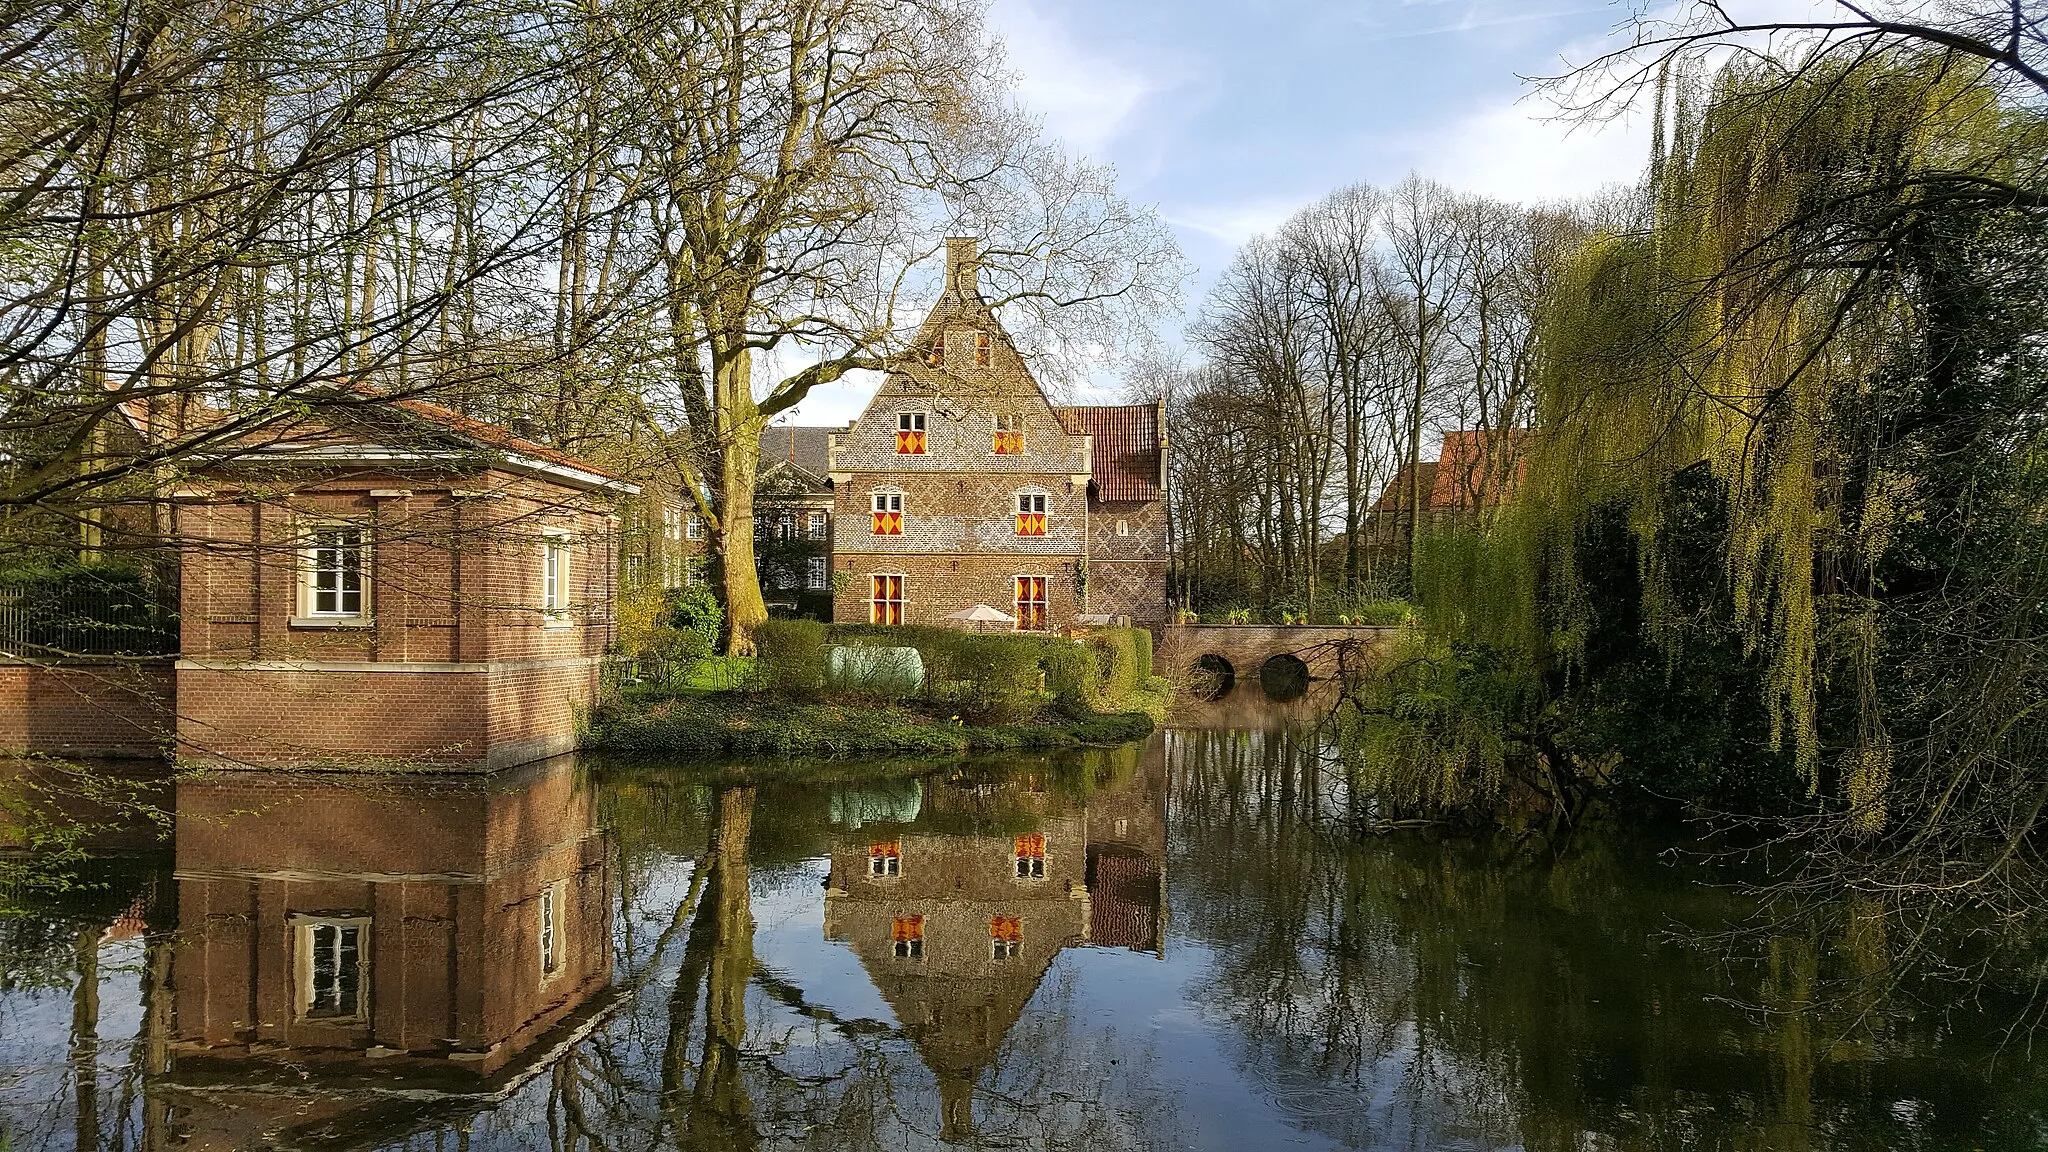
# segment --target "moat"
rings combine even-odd
[[[2035,971],[1981,970],[1968,996],[1939,983],[1847,996],[1903,949],[1844,908],[1827,929],[1766,931],[1733,877],[1665,844],[1588,835],[1562,852],[1423,836],[1358,836],[1342,779],[1309,738],[1248,729],[1170,729],[1129,747],[927,765],[795,765],[753,783],[704,768],[566,758],[466,781],[211,772],[180,781],[161,796],[168,836],[146,822],[106,830],[69,891],[29,891],[23,913],[0,920],[0,1148],[725,1149],[767,1148],[1408,1149],[2015,1149],[2048,1147],[2048,1060],[2029,1044]]]

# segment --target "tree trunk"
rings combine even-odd
[[[751,396],[750,354],[743,350],[714,364],[714,385],[719,397],[715,412],[721,469],[716,481],[718,506],[715,533],[720,554],[727,615],[727,653],[750,657],[754,652],[752,629],[768,618],[760,587],[754,545],[754,498],[759,459],[759,435],[765,422]]]

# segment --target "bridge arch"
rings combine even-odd
[[[1256,678],[1269,699],[1298,699],[1314,680],[1336,680],[1378,663],[1401,630],[1396,627],[1367,626],[1178,624],[1164,627],[1159,645],[1160,664],[1180,674],[1194,686],[1194,695],[1213,701],[1230,692],[1238,680]],[[1229,669],[1229,685],[1212,696],[1203,696],[1204,686],[1213,686],[1221,669]]]

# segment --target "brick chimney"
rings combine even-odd
[[[979,237],[950,237],[945,240],[947,250],[946,291],[958,294],[963,299],[977,298],[979,294],[978,275],[979,253]]]

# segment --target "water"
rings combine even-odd
[[[2015,1149],[2048,1147],[2048,1077],[2015,1031],[2037,972],[1995,970],[1966,1001],[1925,985],[1860,1000],[1826,995],[1898,949],[1850,908],[1829,928],[1756,934],[1747,900],[1702,870],[1607,836],[1555,857],[1510,845],[1353,837],[1341,780],[1304,744],[1274,731],[1172,731],[1131,749],[946,766],[815,765],[746,787],[706,770],[556,761],[483,782],[223,774],[181,781],[164,799],[176,833],[167,845],[110,822],[82,886],[0,922],[0,1149],[289,1147],[447,1149],[1369,1148],[1464,1149]]]

